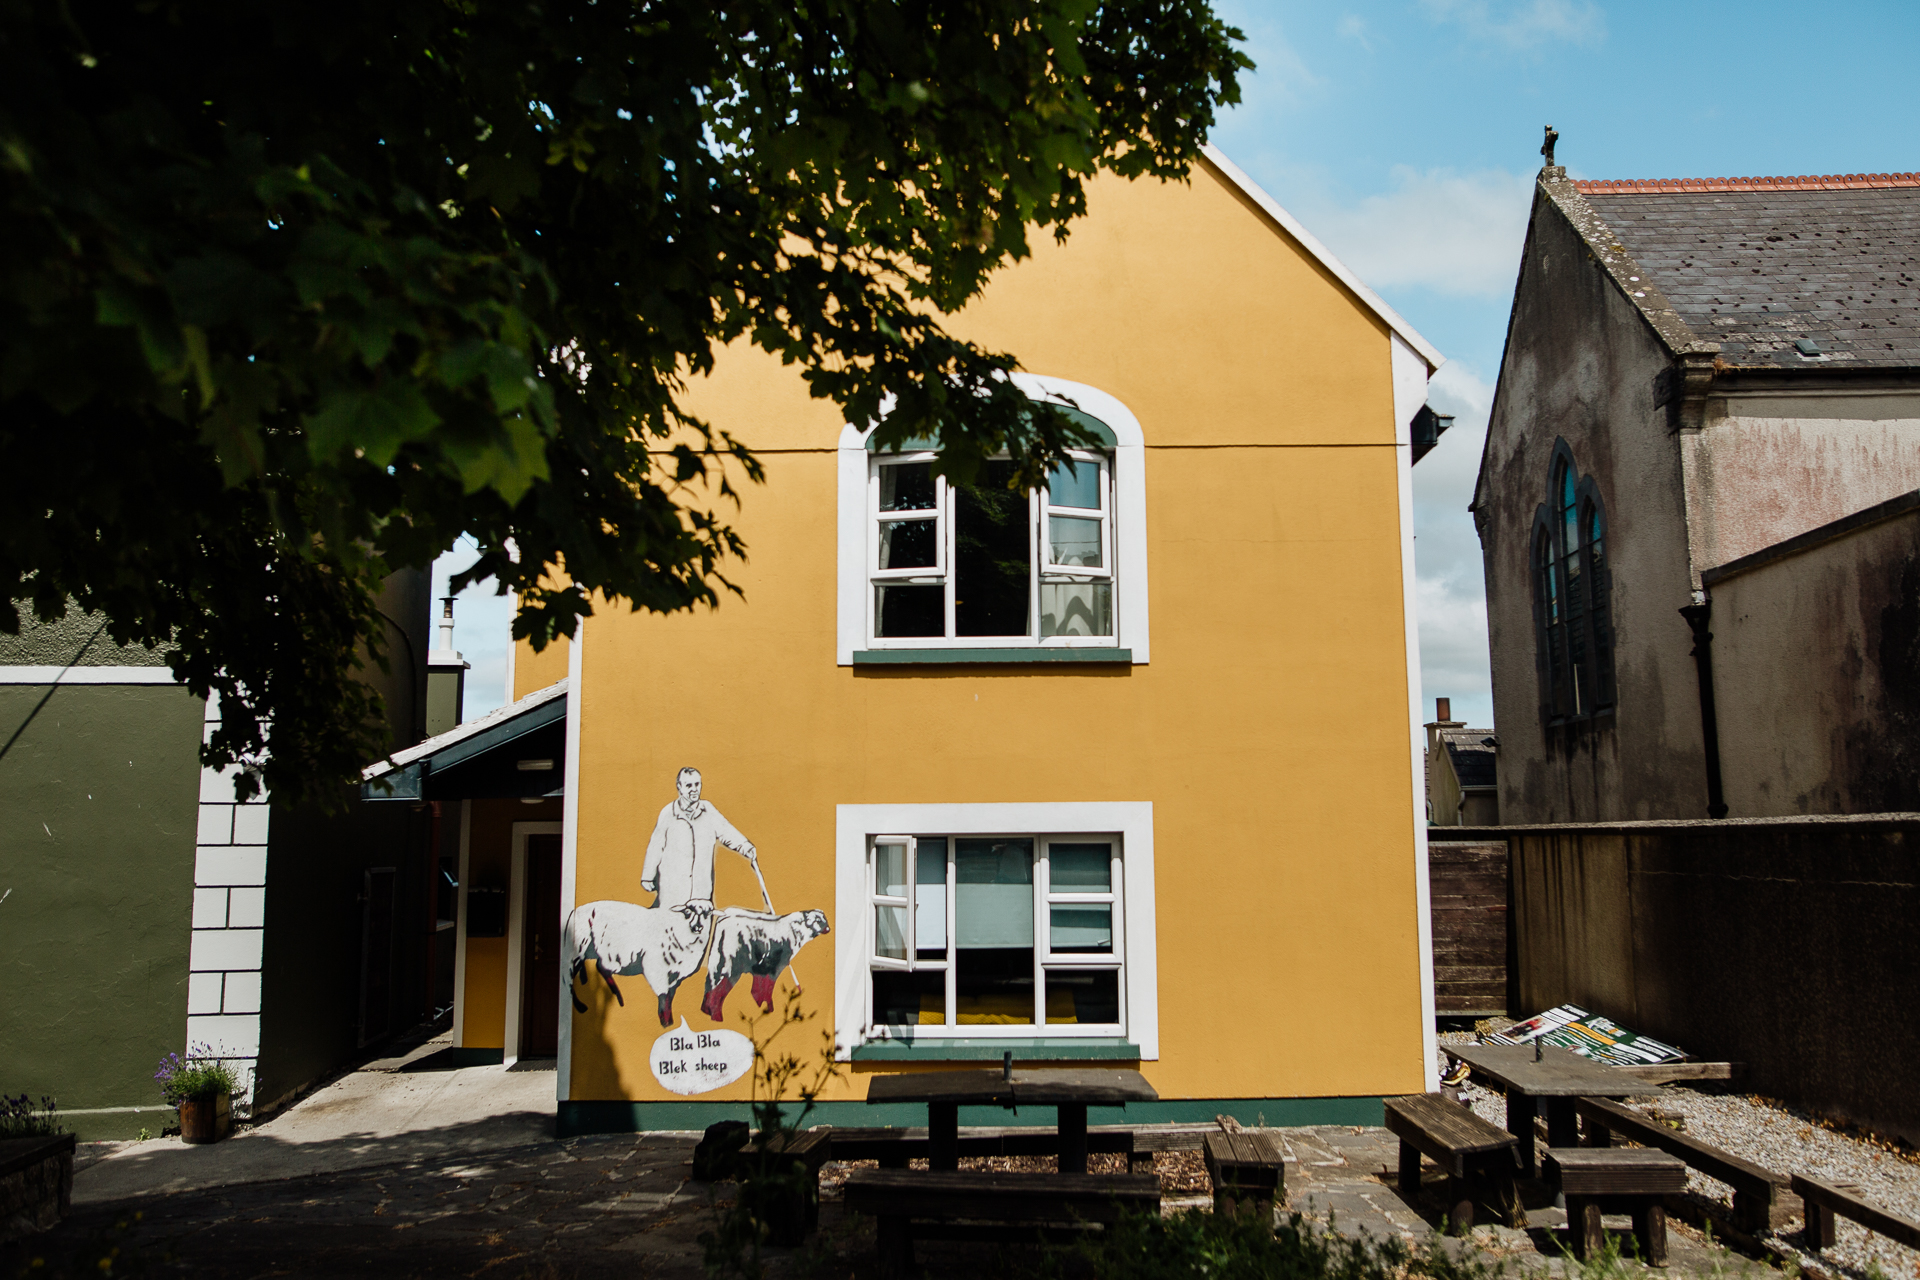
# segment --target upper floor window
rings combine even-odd
[[[1112,643],[1115,632],[1110,459],[1102,454],[1077,450],[1051,473],[1045,488],[1026,495],[1009,488],[1014,466],[1008,460],[989,461],[976,483],[958,487],[933,474],[931,452],[874,456],[870,468],[872,641]]]
[[[1533,554],[1539,655],[1543,684],[1543,708],[1550,722],[1588,717],[1614,705],[1613,639],[1610,616],[1610,576],[1606,550],[1604,509],[1592,477],[1580,477],[1569,449],[1562,440],[1556,446],[1551,472],[1549,497],[1536,514]]]
[[[1075,416],[1097,438],[1093,447],[1071,450],[1038,490],[1027,494],[1009,487],[1015,468],[1007,459],[988,460],[971,484],[956,485],[935,474],[937,454],[926,441],[911,441],[894,452],[873,451],[869,432],[848,428],[840,444],[839,659],[842,663],[1065,660],[1145,663],[1148,659],[1144,447],[1139,425],[1120,402],[1090,387],[1018,373],[1014,377],[1033,398],[1048,400]]]

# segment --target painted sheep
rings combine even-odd
[[[563,939],[570,974],[569,991],[575,1010],[583,1013],[587,1007],[573,987],[585,978],[586,961],[593,960],[606,985],[623,1008],[624,1000],[614,976],[641,975],[658,997],[658,1017],[663,1028],[673,1026],[671,1005],[676,988],[698,968],[706,950],[713,907],[699,900],[674,907],[643,907],[622,901],[602,900],[578,906],[567,918]]]
[[[778,916],[731,907],[715,914],[713,938],[706,965],[706,993],[701,1007],[716,1022],[723,1020],[724,1003],[734,984],[745,975],[752,974],[752,999],[765,1012],[772,1012],[772,996],[777,976],[806,942],[831,931],[824,913],[814,909]]]

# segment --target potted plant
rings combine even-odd
[[[178,1108],[182,1141],[191,1144],[212,1143],[228,1136],[231,1131],[231,1096],[239,1084],[233,1068],[212,1054],[211,1045],[189,1046],[186,1058],[176,1053],[163,1057],[155,1077],[167,1102]]]

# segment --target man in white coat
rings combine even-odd
[[[676,780],[677,797],[661,810],[646,850],[641,885],[657,894],[656,908],[678,908],[697,901],[711,908],[714,891],[715,845],[722,845],[740,854],[757,870],[756,847],[717,811],[712,804],[700,798],[702,779],[699,770],[689,767],[680,770]]]

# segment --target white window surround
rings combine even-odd
[[[873,938],[867,873],[869,838],[897,832],[941,833],[952,836],[993,835],[1015,832],[1062,836],[1080,833],[1120,836],[1125,877],[1122,926],[1125,943],[1125,1021],[1127,1041],[1138,1046],[1142,1061],[1158,1060],[1157,975],[1152,802],[1110,802],[840,805],[836,807],[835,1022],[835,1057],[850,1061],[853,1048],[880,1038],[869,1035],[865,1024]],[[915,1035],[915,1044],[976,1042],[989,1037],[976,1033]],[[1064,1028],[1021,1027],[1019,1034],[1053,1036]]]
[[[1138,420],[1119,400],[1090,386],[1052,377],[1016,372],[1010,379],[1032,398],[1070,404],[1104,423],[1115,435],[1112,464],[1113,560],[1115,595],[1114,637],[1098,641],[1101,646],[1129,650],[1136,666],[1149,662],[1147,542],[1145,524],[1144,436]],[[869,477],[871,455],[865,445],[873,427],[862,429],[849,424],[842,431],[838,448],[837,663],[852,666],[856,651],[868,649],[871,602]],[[964,637],[933,641],[880,642],[880,647],[908,649],[936,644],[943,649],[979,648],[987,649],[1087,647],[1087,639],[1070,642],[1058,638],[1042,643],[1013,639]]]

